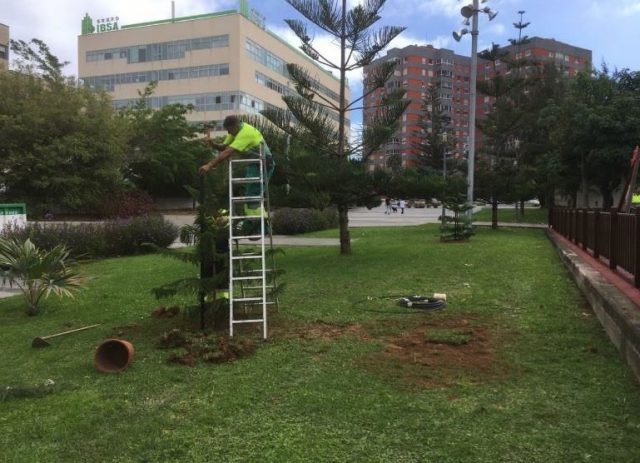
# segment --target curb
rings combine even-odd
[[[640,383],[640,306],[626,295],[619,288],[620,282],[615,283],[606,277],[606,273],[598,270],[594,264],[595,259],[586,253],[574,247],[553,230],[548,230],[547,235],[556,248],[561,260],[588,301],[609,338],[633,372],[636,378]],[[640,301],[640,290],[636,295]]]

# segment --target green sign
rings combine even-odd
[[[0,216],[15,215],[26,215],[26,205],[23,203],[15,203],[13,204],[0,204]]]
[[[84,18],[82,19],[81,26],[81,31],[83,35],[95,32],[95,27],[94,27],[92,18],[86,13]]]
[[[103,32],[116,31],[120,29],[118,23],[120,17],[113,17],[98,19],[96,22],[95,26],[92,18],[87,13],[83,19],[81,23],[81,28],[82,34],[99,33]]]

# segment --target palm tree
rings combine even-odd
[[[11,286],[16,285],[22,292],[27,303],[26,314],[32,316],[41,312],[39,304],[42,298],[46,298],[52,293],[59,297],[68,296],[73,298],[73,292],[81,288],[84,280],[79,274],[69,267],[67,262],[69,253],[63,245],[59,245],[48,251],[37,248],[28,238],[24,243],[16,239],[9,239],[0,236],[0,276],[4,285],[7,281]]]

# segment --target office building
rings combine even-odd
[[[286,107],[281,96],[295,93],[294,84],[289,80],[286,63],[295,63],[305,68],[315,82],[317,91],[326,98],[337,103],[339,96],[339,80],[264,26],[264,19],[254,10],[249,10],[247,0],[241,0],[239,11],[234,10],[120,26],[120,18],[116,17],[94,20],[87,14],[82,21],[82,34],[78,37],[79,77],[90,87],[107,91],[112,97],[116,108],[130,105],[138,99],[138,92],[152,81],[158,81],[157,87],[150,100],[152,107],[157,108],[173,103],[191,104],[194,108],[188,117],[192,122],[215,121],[217,130],[222,130],[221,123],[225,116],[232,114],[256,114],[268,107]],[[337,113],[330,116],[338,120]]]
[[[0,71],[8,69],[9,65],[9,30],[9,26],[0,23]]]
[[[393,59],[397,64],[394,76],[388,81],[385,89],[374,92],[365,99],[365,108],[373,108],[386,91],[398,88],[405,88],[405,97],[412,101],[400,120],[400,128],[383,149],[373,154],[369,161],[369,169],[386,168],[391,156],[399,156],[403,167],[416,166],[417,150],[413,147],[420,141],[418,124],[422,116],[422,107],[428,86],[438,87],[441,109],[451,119],[447,131],[454,135],[457,143],[451,156],[462,157],[466,154],[468,140],[470,57],[459,55],[450,50],[426,46],[411,45],[401,49],[394,48],[364,69],[364,85],[366,89],[368,71],[383,62]],[[591,65],[591,51],[549,39],[534,37],[524,44],[502,47],[513,58],[528,60],[527,66],[540,66],[550,62],[555,63],[565,75],[572,76]],[[477,81],[489,80],[498,72],[509,73],[505,63],[498,62],[494,70],[494,63],[478,59]],[[490,111],[493,103],[492,99],[478,92],[476,96],[476,118],[482,118]],[[370,110],[365,109],[363,116],[364,126],[371,115]],[[483,141],[479,132],[476,141],[476,149]]]

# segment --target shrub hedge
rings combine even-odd
[[[69,223],[48,223],[44,222],[28,223],[26,227],[20,228],[8,228],[2,231],[3,235],[21,240],[29,238],[38,247],[49,250],[59,244],[64,244],[68,249],[73,257],[87,257],[92,258],[120,256],[138,254],[149,252],[152,248],[146,245],[148,243],[164,249],[176,240],[179,228],[159,215],[148,215],[139,217],[102,222],[77,224]]]
[[[306,208],[281,208],[272,212],[272,228],[274,234],[290,235],[338,227],[338,215],[336,209],[327,209],[321,210]]]

